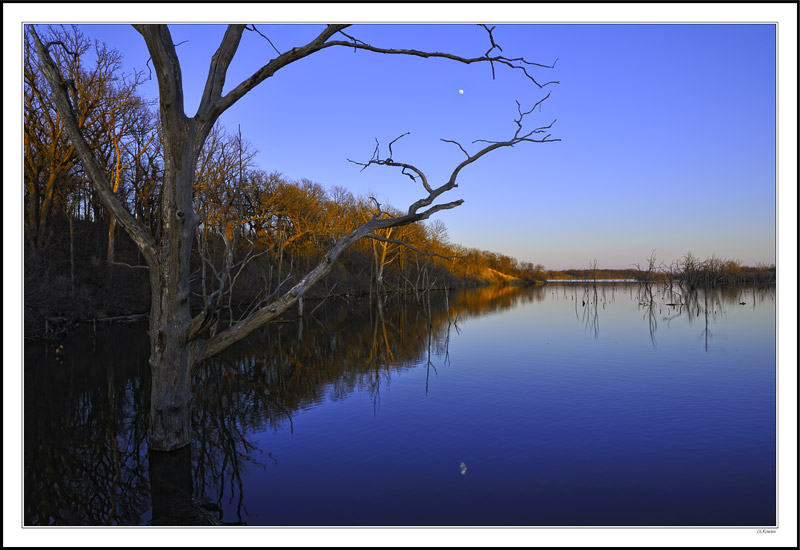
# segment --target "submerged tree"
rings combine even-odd
[[[348,25],[328,25],[313,41],[277,55],[226,94],[222,94],[228,69],[245,29],[252,30],[245,25],[230,25],[213,57],[198,110],[192,118],[185,114],[181,69],[169,29],[164,25],[133,25],[146,41],[159,85],[159,110],[164,169],[159,212],[161,229],[157,236],[129,213],[115,195],[105,171],[83,133],[68,93],[70,88],[50,55],[55,46],[71,54],[62,42],[43,43],[33,27],[29,28],[57,111],[85,171],[101,201],[136,244],[149,265],[151,293],[149,328],[152,379],[149,436],[150,449],[175,450],[190,443],[191,375],[193,367],[251,333],[288,309],[331,269],[335,261],[350,245],[364,237],[379,238],[374,231],[407,225],[429,218],[434,213],[459,206],[463,200],[433,204],[441,195],[457,186],[457,177],[463,169],[493,150],[526,142],[558,142],[548,133],[553,123],[528,130],[523,127],[525,117],[550,96],[545,96],[526,112],[519,106],[515,133],[505,141],[478,140],[484,147],[472,154],[455,141],[467,158],[454,168],[446,182],[434,187],[418,167],[392,159],[392,146],[400,137],[389,143],[390,158],[382,159],[376,154],[362,168],[373,165],[395,167],[423,187],[424,196],[410,205],[406,213],[386,216],[380,208],[372,218],[337,240],[317,265],[298,281],[294,286],[227,328],[217,331],[215,302],[210,299],[202,310],[193,316],[190,307],[190,262],[196,232],[202,221],[194,205],[196,166],[204,145],[219,116],[254,88],[281,69],[319,51],[333,47],[344,47],[384,54],[446,59],[466,64],[490,63],[493,74],[497,65],[520,70],[537,88],[545,87],[528,72],[532,67],[551,67],[497,54],[503,50],[494,42],[493,27],[484,26],[490,45],[484,56],[468,58],[448,53],[376,47],[345,33]]]

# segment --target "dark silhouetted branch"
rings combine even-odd
[[[419,254],[427,256],[435,256],[449,261],[450,260],[458,259],[463,257],[457,255],[451,256],[444,256],[436,253],[423,251],[402,241],[383,237],[373,233],[366,235],[366,237],[383,242],[401,245]]]
[[[269,38],[258,30],[255,25],[256,24],[252,24],[250,25],[245,27],[245,30],[251,31],[255,32],[264,38],[276,52],[279,56],[281,53],[275,46]]]

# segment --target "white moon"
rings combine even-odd
[[[459,94],[463,94],[464,92],[464,90],[463,89],[459,89]]]

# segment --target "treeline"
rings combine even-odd
[[[658,263],[654,255],[650,257],[645,265],[638,264],[634,267],[625,269],[604,269],[591,267],[584,269],[546,270],[546,280],[562,280],[597,281],[623,279],[647,283],[661,282],[668,284],[680,284],[690,289],[699,288],[710,288],[739,285],[767,285],[776,283],[776,265],[767,265],[745,266],[741,261],[719,258],[715,256],[702,260],[689,252],[681,258],[670,263]]]
[[[741,261],[722,258],[715,256],[702,260],[689,252],[682,257],[667,264],[656,264],[656,259],[654,253],[648,260],[648,264],[637,278],[638,281],[647,283],[659,281],[669,285],[677,284],[689,290],[700,288],[715,288],[739,285],[768,285],[776,283],[776,265],[758,264],[754,266],[744,266]]]
[[[639,269],[629,268],[631,269],[593,269],[588,269],[548,270],[546,274],[548,280],[592,280],[627,279],[634,280],[639,278],[642,273]]]
[[[205,144],[195,171],[194,208],[203,220],[196,235],[191,293],[198,302],[207,301],[214,290],[224,290],[229,310],[241,308],[285,289],[318,262],[336,240],[372,217],[396,216],[400,212],[369,197],[356,196],[342,188],[327,189],[307,179],[293,180],[255,166],[255,152],[240,133],[232,134],[217,125]],[[26,321],[56,322],[61,318],[88,318],[148,311],[149,277],[144,259],[93,190],[50,100],[49,90],[30,36],[26,36],[24,67],[24,191],[25,301]],[[76,121],[104,168],[112,191],[130,213],[157,237],[161,231],[161,188],[164,170],[161,130],[156,105],[139,96],[138,87],[147,77],[144,72],[122,73],[122,54],[86,37],[74,27],[51,27],[41,35],[64,76]],[[404,291],[489,283],[542,282],[545,278],[544,267],[499,254],[451,244],[442,221],[384,230],[377,239],[363,240],[347,250],[316,295],[348,294],[381,290]]]

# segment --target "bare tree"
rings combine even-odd
[[[446,59],[466,64],[489,63],[493,72],[500,65],[519,70],[536,86],[543,87],[529,72],[533,67],[545,67],[519,58],[509,58],[493,52],[502,50],[495,42],[491,28],[484,26],[491,46],[481,57],[468,58],[448,53],[375,47],[345,33],[346,25],[328,25],[310,42],[279,54],[223,95],[227,71],[239,44],[246,25],[230,25],[211,61],[208,75],[198,110],[192,118],[185,114],[181,69],[171,35],[166,25],[134,25],[147,44],[159,86],[159,108],[162,131],[164,170],[161,193],[160,232],[158,239],[126,210],[114,194],[104,170],[95,157],[76,120],[65,82],[49,52],[57,43],[42,43],[35,30],[31,29],[42,68],[52,91],[52,99],[89,178],[103,203],[140,249],[150,268],[151,302],[149,322],[152,379],[149,436],[150,447],[158,450],[175,450],[190,443],[191,392],[191,373],[194,366],[246,336],[287,310],[313,285],[330,271],[334,262],[351,244],[380,230],[409,224],[426,219],[437,212],[458,207],[463,200],[434,204],[439,197],[457,186],[457,178],[462,170],[493,150],[526,142],[557,142],[548,132],[553,123],[530,130],[523,130],[523,121],[546,97],[527,112],[520,108],[516,132],[505,141],[483,142],[482,148],[471,155],[459,144],[466,157],[451,173],[446,182],[438,186],[431,185],[424,173],[413,165],[374,157],[362,167],[374,165],[396,167],[423,187],[425,195],[410,205],[406,213],[395,217],[374,217],[338,240],[319,263],[286,292],[228,328],[209,336],[207,319],[214,313],[207,307],[193,317],[190,308],[190,263],[195,233],[201,221],[193,205],[195,169],[204,143],[220,115],[258,85],[281,69],[319,51],[333,47],[344,47],[384,54]]]

